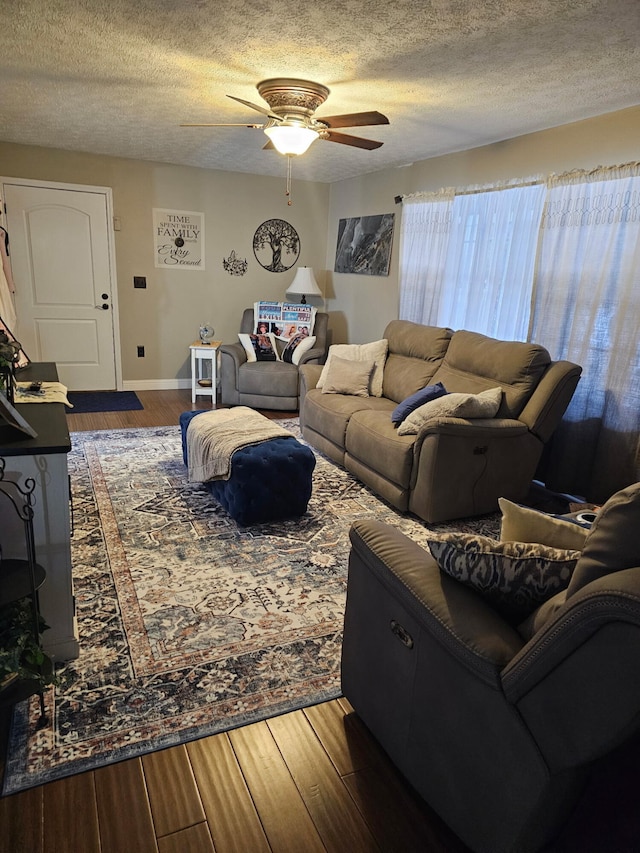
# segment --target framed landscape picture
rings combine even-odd
[[[382,276],[388,276],[393,236],[395,213],[357,217],[339,220],[339,224],[334,272]]]

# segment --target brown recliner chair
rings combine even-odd
[[[328,346],[328,314],[316,311],[313,333],[316,339],[314,346],[302,355],[299,365],[279,361],[266,361],[248,362],[244,348],[239,342],[220,346],[221,401],[225,405],[242,405],[256,408],[286,411],[297,411],[299,407],[299,366],[311,363],[322,364],[326,357]],[[248,308],[244,310],[239,333],[252,333],[254,329],[254,308]]]
[[[579,797],[592,763],[634,737],[640,725],[640,482],[614,495],[601,510],[586,540],[567,589],[540,606],[524,623],[514,627],[502,618],[478,592],[441,572],[429,553],[392,526],[373,521],[355,521],[352,530],[342,664],[342,685],[345,696],[406,778],[470,848],[479,853],[523,853],[540,850],[562,827]]]

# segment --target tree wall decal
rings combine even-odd
[[[300,238],[294,227],[282,219],[272,219],[264,222],[258,227],[253,238],[253,248],[255,257],[264,269],[274,272],[282,272],[287,270],[296,263],[300,252]]]

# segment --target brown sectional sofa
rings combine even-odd
[[[566,409],[582,372],[578,365],[564,361],[553,362],[544,347],[530,343],[500,341],[472,332],[425,326],[395,319],[387,326],[383,337],[388,340],[388,355],[384,366],[383,397],[364,397],[325,393],[316,387],[323,366],[306,364],[300,367],[300,423],[305,440],[343,466],[397,509],[411,512],[430,523],[497,511],[499,496],[518,501],[526,497],[544,448]],[[442,381],[447,391],[477,394],[500,385],[505,393],[495,418],[470,420],[452,417],[428,421],[416,435],[400,435],[390,419],[394,407],[424,386]]]

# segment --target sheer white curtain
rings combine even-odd
[[[589,173],[573,173],[551,180],[545,205],[535,285],[531,339],[546,346],[553,358],[564,358],[582,365],[584,371],[561,428],[554,434],[548,466],[547,484],[600,502],[620,488],[640,479],[638,450],[640,435],[640,163],[617,169],[604,169]]]
[[[529,326],[535,257],[545,192],[545,185],[539,184],[457,196],[454,202],[443,284],[435,324],[474,331],[500,338],[526,340]]]
[[[533,185],[497,188],[451,197],[415,197],[403,202],[403,222],[400,270],[400,317],[427,324],[476,331],[495,337],[525,340],[529,326],[533,277],[536,250],[545,192],[544,183]]]
[[[431,319],[437,312],[437,304],[441,291],[447,251],[451,213],[454,195],[453,189],[446,189],[437,193],[408,196],[403,199],[400,260],[400,295],[399,318],[429,325],[435,322]]]

